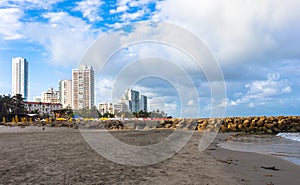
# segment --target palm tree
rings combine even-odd
[[[14,107],[14,111],[15,115],[17,113],[25,113],[24,100],[24,99],[21,94],[16,94],[16,95],[12,97],[12,102]]]

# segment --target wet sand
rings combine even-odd
[[[79,131],[71,128],[51,128],[47,127],[44,131],[41,127],[4,129],[0,127],[0,184],[206,184],[299,184],[300,167],[291,163],[276,157],[252,153],[240,152],[226,150],[218,147],[217,144],[230,136],[227,134],[220,134],[213,144],[206,150],[202,152],[198,151],[198,144],[201,137],[202,133],[196,131],[185,147],[172,157],[162,162],[153,165],[137,167],[133,166],[126,166],[112,162],[103,157],[93,150],[86,142]],[[126,143],[132,143],[135,145],[143,145],[152,144],[165,138],[171,132],[168,130],[157,130],[154,132],[139,132],[139,134],[135,131],[114,131],[113,135]],[[267,167],[275,166],[276,171],[262,168],[262,166]]]

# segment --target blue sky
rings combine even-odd
[[[166,0],[162,1],[144,0],[137,1],[127,0],[106,1],[102,0],[73,1],[55,0],[50,1],[42,0],[1,0],[0,8],[0,94],[11,94],[11,58],[19,56],[26,58],[29,62],[29,97],[41,96],[41,93],[51,87],[57,88],[59,79],[71,79],[71,69],[77,66],[85,52],[94,41],[106,33],[130,23],[148,20],[155,21],[165,21],[176,24],[192,32],[208,46],[218,61],[224,75],[226,86],[227,97],[218,102],[213,102],[218,106],[226,106],[226,116],[277,115],[299,115],[300,111],[300,48],[300,21],[300,0],[289,0],[285,1],[277,0],[254,0],[250,1],[242,0],[192,0],[188,1],[176,0]],[[150,109],[162,108],[172,116],[180,116],[181,99],[173,85],[163,80],[147,78],[136,84],[135,88],[149,96]],[[113,58],[107,72],[97,77],[96,87],[97,95],[97,103],[104,101],[110,101],[110,94],[113,81],[109,74],[118,67],[115,61],[129,62],[131,56],[147,52],[148,45],[144,49],[130,48],[125,49]],[[201,117],[209,117],[213,101],[209,89],[209,84],[203,78],[203,74],[196,74],[193,78],[197,81],[196,86],[199,96]],[[170,61],[172,58],[172,48],[167,50]],[[179,53],[175,54],[184,62],[188,63]]]

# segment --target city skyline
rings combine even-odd
[[[83,65],[79,65],[78,67],[72,70],[72,80],[59,80],[58,85],[58,90],[52,87],[47,90],[42,92],[40,97],[34,97],[34,100],[26,100],[26,101],[34,104],[34,102],[39,103],[39,102],[46,103],[53,103],[55,104],[60,103],[65,108],[69,107],[72,108],[72,102],[74,94],[72,93],[74,88],[73,86],[77,86],[77,87],[85,85],[85,81],[84,77],[88,76],[93,80],[88,80],[89,85],[94,81],[93,78],[94,75],[92,66]],[[148,112],[147,100],[147,96],[146,96],[135,90],[131,89],[127,89],[122,97],[120,97],[120,103],[116,106],[122,106],[123,101],[129,101],[125,105],[127,106],[126,111],[122,108],[123,112],[134,112],[143,111]],[[113,110],[115,105],[111,103],[101,103],[97,102],[91,103],[93,102],[89,101],[95,98],[87,98],[88,105],[88,109],[97,104],[99,105],[98,109],[101,112],[102,109],[110,113],[114,113],[114,111],[110,111],[110,109]],[[13,64],[17,62],[18,63],[22,60],[23,69],[28,64],[27,60],[21,57],[12,58]],[[76,81],[77,85],[75,85],[71,82]],[[74,81],[74,75],[78,75],[76,78]],[[78,82],[80,78],[83,81]],[[76,107],[73,109],[81,109]],[[106,113],[105,111],[100,114]],[[94,87],[88,87],[91,89]],[[28,71],[26,75],[28,76]],[[85,108],[84,106],[80,108]]]
[[[125,47],[115,54],[99,74],[99,68],[95,69],[95,96],[96,102],[108,102],[112,100],[110,96],[115,80],[114,76],[123,67],[141,59],[145,56],[159,56],[177,64],[183,64],[189,75],[195,82],[195,88],[199,96],[197,99],[187,101],[191,105],[199,101],[200,117],[209,117],[213,106],[226,107],[225,116],[282,115],[297,115],[300,111],[300,100],[299,96],[300,86],[298,69],[300,68],[300,42],[299,1],[291,0],[284,2],[278,0],[254,1],[249,2],[238,0],[234,3],[223,3],[219,1],[204,2],[195,0],[184,2],[179,0],[143,1],[125,1],[121,0],[111,1],[98,0],[90,1],[75,0],[35,1],[14,1],[2,0],[0,4],[0,94],[12,94],[12,69],[11,58],[21,56],[27,59],[29,63],[29,90],[28,99],[32,100],[50,87],[56,87],[59,80],[72,78],[71,70],[79,65],[83,56],[88,49],[97,39],[113,30],[129,24],[142,21],[169,22],[185,28],[195,35],[204,42],[216,58],[223,73],[226,86],[226,97],[221,101],[215,101],[211,96],[210,87],[203,73],[193,70],[190,59],[174,49],[153,44]],[[181,113],[181,98],[173,84],[161,78],[140,79],[133,87],[128,87],[142,92],[149,97],[148,101],[149,107],[165,109],[169,114],[180,117]],[[184,83],[173,69],[168,69],[173,78],[180,83]],[[148,70],[165,71],[159,66],[149,66]],[[188,94],[193,87],[183,87]],[[170,33],[161,33],[161,37],[168,37]],[[125,83],[129,76],[122,79]],[[114,45],[116,41],[112,40],[110,44]]]

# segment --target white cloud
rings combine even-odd
[[[154,16],[154,14],[149,11],[148,5],[151,3],[157,3],[156,1],[152,0],[141,0],[137,1],[133,0],[118,0],[116,6],[116,7],[117,8],[109,10],[110,14],[114,14],[121,13],[120,18],[122,22],[128,23],[129,21],[136,20],[141,18],[147,14],[149,16]]]
[[[28,0],[1,0],[0,2],[0,6],[15,7],[21,7],[23,9],[32,9],[36,8],[43,9],[48,9],[53,5],[59,2],[64,1],[62,0]]]
[[[56,65],[77,65],[88,47],[94,40],[98,36],[99,32],[98,30],[94,30],[87,24],[82,20],[78,18],[73,17],[68,14],[64,12],[58,12],[56,13],[47,13],[41,16],[48,19],[47,23],[34,22],[25,24],[24,34],[32,41],[40,43],[46,50],[49,56],[48,55],[47,61]]]
[[[0,9],[0,34],[4,36],[2,37],[6,40],[13,40],[22,38],[23,36],[21,32],[22,28],[22,23],[18,20],[23,16],[23,12],[18,8],[6,8],[4,9]]]
[[[100,0],[86,0],[76,3],[77,5],[78,6],[74,9],[79,11],[84,15],[82,16],[86,18],[91,22],[103,20],[99,15],[99,11],[101,6],[102,5],[105,3]]]
[[[127,13],[127,12],[123,14],[122,13],[121,19],[124,21],[128,21],[135,20],[144,16],[146,12],[144,11],[146,10],[141,9],[143,10],[138,10],[137,12],[131,13]]]
[[[124,5],[126,6],[121,5],[123,6],[119,6],[115,9],[110,10],[110,14],[113,14],[125,12],[128,10],[128,6]]]
[[[292,90],[287,81],[285,80],[281,80],[279,74],[270,74],[267,76],[267,80],[256,80],[249,84],[244,85],[249,90],[242,97],[236,100],[234,100],[230,101],[230,105],[235,106],[239,105],[240,104],[247,104],[251,107],[253,107],[256,105],[261,105],[265,104],[269,101],[280,98],[279,96],[288,93],[290,93]]]
[[[167,0],[159,3],[160,11],[156,17],[173,22],[192,30],[196,34],[207,43],[217,56],[220,61],[224,63],[239,62],[251,59],[260,59],[266,57],[272,57],[274,56],[265,56],[275,51],[284,52],[289,49],[284,48],[281,50],[283,40],[293,40],[295,35],[288,35],[288,30],[299,30],[299,24],[300,11],[298,11],[300,5],[300,1],[296,0],[289,0],[285,1],[277,0],[254,0],[250,1],[240,0],[233,1],[229,0],[190,0],[188,3],[181,0]],[[298,54],[294,50],[294,55]]]
[[[143,6],[152,2],[158,2],[155,0],[134,0],[130,2],[129,5],[131,7],[139,7]]]
[[[113,79],[109,78],[102,78],[97,80],[96,79],[95,86],[96,94],[96,98],[97,102],[96,103],[108,102],[112,102],[112,92],[114,81]],[[116,103],[118,102],[113,102]]]
[[[282,93],[290,93],[292,90],[290,86],[288,86],[282,89]]]
[[[189,100],[187,104],[188,105],[194,105],[195,104],[194,100]]]

